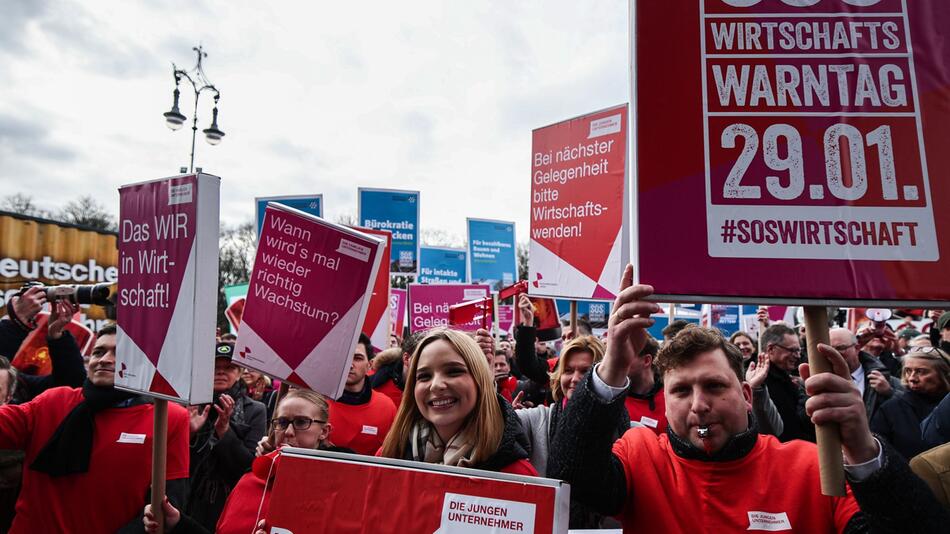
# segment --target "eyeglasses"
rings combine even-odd
[[[792,354],[800,354],[801,352],[801,348],[799,347],[790,348],[779,344],[775,344],[774,346],[781,348]]]
[[[833,346],[833,347],[837,352],[842,353],[855,346],[855,344],[851,343],[853,344],[843,345]]]
[[[292,419],[286,418],[276,418],[271,421],[271,424],[277,429],[284,432],[288,427],[292,425],[296,431],[305,431],[311,427],[312,423],[325,424],[325,420],[312,419],[304,417],[296,417]]]

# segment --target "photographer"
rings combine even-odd
[[[51,310],[47,325],[47,344],[52,367],[52,374],[40,376],[18,373],[18,385],[11,403],[21,404],[29,401],[47,389],[64,386],[73,387],[81,386],[85,378],[85,370],[81,353],[75,340],[66,327],[79,310],[79,306],[64,300],[49,301]],[[47,301],[45,288],[34,285],[15,298],[8,308],[15,316],[0,320],[0,354],[12,360],[34,324],[35,318]]]
[[[12,360],[27,335],[32,329],[31,324],[46,302],[46,293],[39,287],[32,287],[12,298],[7,307],[8,316],[0,320],[0,354]]]

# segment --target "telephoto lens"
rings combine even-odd
[[[110,305],[109,297],[111,292],[111,284],[102,283],[93,285],[82,285],[76,286],[76,294],[75,299],[78,304],[90,304],[102,306]]]

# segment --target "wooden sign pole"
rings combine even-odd
[[[822,493],[828,496],[845,496],[845,482],[839,428],[837,424],[816,425],[817,444],[819,456],[820,478]],[[817,348],[818,343],[829,344],[829,330],[827,308],[823,306],[805,306],[804,311],[810,376],[825,372],[833,372],[830,363],[819,352]]]
[[[164,524],[163,503],[165,496],[166,482],[167,439],[168,400],[155,398],[154,403],[153,414],[154,418],[153,423],[152,475],[151,490],[151,506],[154,517],[158,524],[158,532],[164,532]]]

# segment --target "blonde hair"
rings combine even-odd
[[[564,393],[561,389],[560,380],[569,357],[582,352],[589,352],[592,356],[592,364],[595,364],[603,359],[605,348],[602,342],[594,336],[588,335],[574,338],[562,346],[561,353],[550,379],[550,387],[552,396],[555,401],[561,401],[564,397]]]
[[[416,383],[416,373],[421,353],[432,343],[440,340],[447,342],[462,359],[473,378],[477,389],[476,403],[465,424],[474,426],[474,431],[470,433],[474,438],[472,460],[475,466],[489,459],[498,449],[505,426],[504,418],[496,395],[493,374],[481,349],[469,335],[450,329],[440,328],[429,331],[418,345],[412,355],[406,376],[403,397],[391,428],[382,446],[381,456],[391,458],[404,459],[407,444],[413,427],[424,419],[414,398],[414,390]]]
[[[308,389],[293,388],[283,395],[275,408],[274,413],[275,418],[282,404],[287,400],[297,398],[313,404],[318,409],[318,418],[322,418],[325,422],[329,420],[329,405],[325,397],[320,394]],[[329,439],[317,444],[317,446],[322,445],[330,445]],[[274,429],[272,423],[269,434],[273,435]]]

